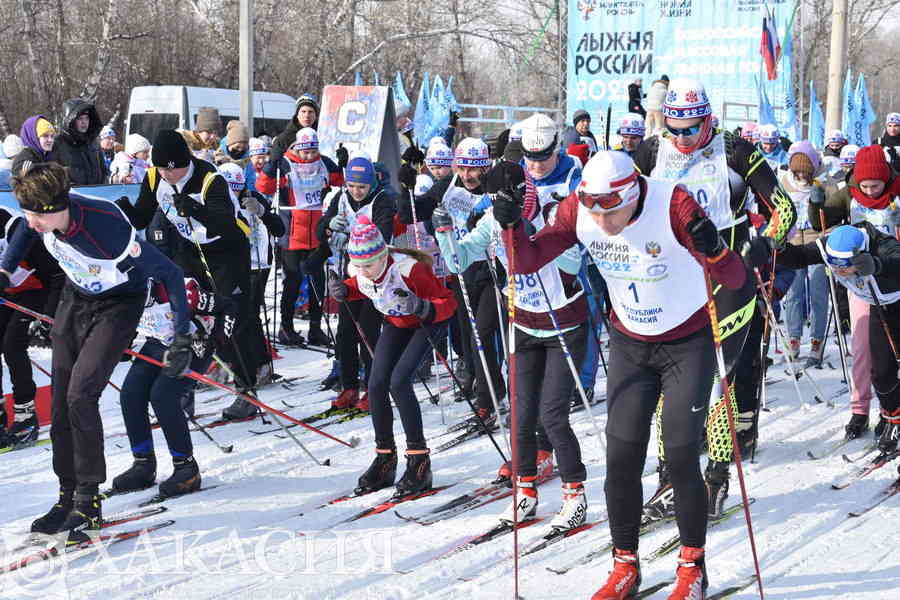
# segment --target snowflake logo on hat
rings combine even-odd
[[[174,161],[169,161],[167,164],[167,169],[173,169],[175,168],[175,164]]]
[[[674,102],[677,98],[677,94],[674,90],[670,90],[668,94],[666,100],[666,102],[670,103]]]
[[[473,157],[478,157],[480,154],[479,149],[475,147],[471,147],[468,152],[469,155]]]
[[[697,103],[699,99],[697,93],[693,90],[691,90],[686,93],[685,98],[687,102],[693,104],[693,103]]]

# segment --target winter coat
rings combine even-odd
[[[646,95],[646,110],[651,111],[662,111],[666,95],[668,91],[668,84],[661,80],[655,80],[652,84]]]
[[[103,125],[94,105],[80,98],[66,100],[63,110],[64,114],[59,133],[56,139],[53,152],[56,161],[67,167],[73,185],[90,185],[107,183],[109,173],[97,137]],[[87,131],[83,133],[76,131],[74,122],[81,113],[88,113],[90,121]]]
[[[641,103],[643,96],[641,92],[641,87],[633,83],[628,86],[629,99],[628,106],[628,111],[634,113],[639,114],[643,117],[646,117],[646,112]]]

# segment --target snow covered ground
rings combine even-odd
[[[330,459],[330,466],[317,466],[289,439],[249,431],[274,428],[255,421],[211,429],[212,435],[235,450],[225,455],[198,432],[193,437],[205,485],[218,488],[166,502],[167,513],[117,528],[123,531],[171,517],[176,524],[93,555],[38,564],[0,577],[0,599],[157,599],[400,600],[426,598],[496,599],[513,597],[513,561],[500,559],[513,553],[512,535],[424,566],[406,575],[397,572],[492,526],[507,499],[427,527],[399,519],[392,511],[347,524],[333,524],[389,495],[389,491],[317,509],[319,504],[350,490],[373,456],[373,436],[367,418],[327,428],[341,439],[359,436],[362,443],[353,450],[309,432],[293,430],[319,460]],[[842,491],[831,490],[830,482],[848,469],[840,455],[813,462],[805,455],[839,439],[849,415],[847,394],[838,397],[835,408],[813,403],[809,384],[799,381],[806,403],[799,402],[789,378],[767,388],[772,411],[762,414],[760,450],[755,464],[745,464],[755,532],[767,598],[818,600],[845,598],[886,600],[900,597],[900,497],[895,497],[861,518],[849,519],[847,514],[898,476],[893,464]],[[3,499],[0,523],[0,552],[20,542],[33,518],[46,511],[55,499],[57,488],[48,445],[0,455],[0,487]],[[561,565],[608,541],[608,527],[604,524],[520,561],[519,592],[524,599],[587,599],[601,585],[612,563],[607,556],[559,576],[545,568]],[[500,462],[488,439],[480,438],[433,457],[435,485],[456,484],[449,489],[401,507],[402,512],[415,515],[491,480]],[[275,368],[282,376],[302,376],[293,392],[277,386],[261,392],[262,400],[298,418],[324,409],[334,394],[315,390],[331,364],[323,354],[300,350],[284,351]],[[712,592],[742,580],[754,571],[742,514],[710,530],[707,553]],[[592,519],[604,513],[604,458],[584,412],[572,416],[588,466],[587,495]],[[109,479],[129,466],[131,459],[115,391],[108,387],[102,400]],[[435,436],[467,414],[467,406],[446,399],[443,408],[422,401],[427,435]],[[676,557],[672,554],[641,565],[646,586],[673,575]],[[831,354],[836,368],[811,371],[827,396],[842,388],[836,353]],[[155,492],[149,490],[108,500],[103,509],[107,515],[132,508]],[[559,507],[558,481],[542,485],[539,514],[549,516]],[[206,391],[197,397],[197,413],[219,412],[231,400]],[[641,551],[648,553],[676,531],[673,523],[641,538]],[[162,433],[155,435],[160,479],[171,472]],[[536,539],[547,530],[544,523],[520,531],[519,544]],[[733,474],[729,504],[740,499],[740,489]],[[129,365],[119,364],[112,381],[120,384]],[[645,497],[654,492],[656,476],[645,477]],[[871,438],[853,443],[844,450],[857,454]],[[753,586],[733,597],[747,600],[758,596]],[[36,351],[33,357],[49,365],[49,351]],[[602,404],[594,411],[603,426],[606,414]],[[779,376],[783,367],[776,365],[769,374]],[[458,580],[460,575],[475,576],[469,583]],[[665,589],[651,597],[667,598]],[[38,386],[48,383],[37,373]]]

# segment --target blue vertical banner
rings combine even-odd
[[[428,139],[427,137],[430,120],[430,111],[429,104],[431,93],[431,89],[429,81],[428,73],[424,72],[420,87],[413,118],[414,135],[419,145],[427,145]]]
[[[864,75],[860,72],[855,92],[856,119],[853,130],[847,133],[851,143],[855,144],[861,147],[871,145],[871,126],[876,120],[875,112],[870,102],[865,83]]]
[[[823,112],[817,97],[814,80],[810,80],[809,87],[810,91],[809,118],[809,129],[807,138],[813,146],[819,149],[824,148],[825,130],[825,121]]]
[[[843,108],[841,129],[845,136],[849,136],[851,131],[855,130],[855,123],[857,118],[856,109],[856,91],[852,83],[851,69],[847,69],[843,90]]]
[[[785,31],[793,8],[793,0],[584,0],[569,0],[567,80],[567,122],[579,108],[587,110],[596,123],[611,105],[614,123],[627,111],[628,85],[641,78],[645,90],[665,73],[671,78],[691,77],[704,84],[716,115],[724,126],[729,128],[739,125],[756,114],[758,94],[755,78],[765,78],[760,55],[761,29],[767,6],[771,9],[778,30]]]
[[[758,81],[758,114],[757,123],[760,125],[777,125],[777,121],[771,103],[765,90],[765,85]]]
[[[412,104],[405,90],[401,73],[398,70],[395,77],[394,83],[392,87],[394,96],[395,106],[397,112],[397,116],[405,116],[412,108]]]

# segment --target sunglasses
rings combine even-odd
[[[699,133],[702,128],[703,123],[702,121],[694,126],[683,128],[674,128],[667,124],[665,126],[667,130],[671,135],[676,137],[681,136],[687,137],[695,135]]]
[[[834,267],[841,268],[848,268],[854,266],[851,258],[838,257],[828,254],[827,257],[827,261],[829,265]]]
[[[578,195],[579,202],[589,210],[597,206],[604,210],[612,210],[623,204],[623,199],[617,191],[609,194],[589,194],[579,190]]]

